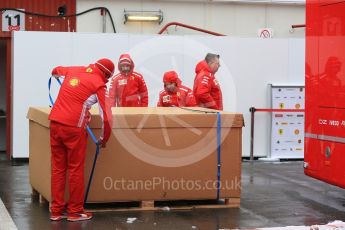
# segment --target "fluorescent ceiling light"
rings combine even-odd
[[[127,20],[130,21],[159,21],[160,17],[158,16],[151,15],[153,16],[145,15],[128,15]]]
[[[161,10],[157,11],[128,11],[124,10],[124,19],[125,17],[124,23],[128,22],[129,21],[151,22],[157,22],[160,24],[163,20],[163,13]]]

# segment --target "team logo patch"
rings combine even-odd
[[[90,67],[86,69],[86,72],[90,73],[93,72],[92,67],[91,69]]]
[[[167,96],[163,96],[162,100],[163,98],[163,103],[171,102],[170,101],[170,97],[171,99],[170,95],[165,95]]]
[[[119,80],[119,85],[126,85],[127,83],[127,79],[123,79]]]
[[[73,87],[75,87],[79,85],[80,81],[78,78],[73,78],[69,80],[69,84]]]

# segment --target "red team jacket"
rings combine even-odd
[[[103,120],[103,141],[105,142],[109,139],[111,131],[111,115],[110,106],[106,106],[105,96],[106,94],[106,79],[103,72],[93,64],[86,67],[62,67],[60,66],[53,69],[52,75],[64,77],[64,80],[60,89],[58,97],[49,116],[49,120],[55,121],[68,126],[79,127],[86,127],[86,126],[90,119],[90,115],[89,110],[93,104],[95,104],[98,100]]]
[[[166,90],[161,91],[159,95],[159,100],[157,104],[158,107],[174,107],[172,106],[181,107],[191,107],[196,106],[196,103],[195,98],[191,89],[185,86],[181,85],[181,81],[178,77],[177,73],[174,71],[169,71],[164,74],[163,82],[166,83],[176,83],[178,89],[177,91],[173,93],[169,92]]]
[[[194,85],[193,89],[196,100],[198,105],[202,107],[219,110],[223,110],[222,94],[220,86],[213,73],[211,73],[206,61],[200,61],[197,65],[195,70],[196,74],[194,81]]]
[[[138,73],[133,71],[134,67],[134,62],[128,54],[124,54],[120,56],[119,63],[124,60],[130,62],[131,66],[131,70],[130,75],[126,76],[120,73],[116,75],[110,79],[109,94],[110,105],[113,107],[148,107],[148,93],[146,84],[142,75]]]

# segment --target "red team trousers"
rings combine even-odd
[[[85,128],[68,126],[51,120],[50,132],[51,150],[52,155],[51,159],[52,171],[51,185],[52,197],[51,211],[58,213],[64,211],[66,206],[65,199],[66,172],[68,166],[69,178],[69,196],[70,196],[67,213],[77,213],[83,211],[84,193],[84,166],[87,142],[87,137],[88,135]]]

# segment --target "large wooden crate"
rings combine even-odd
[[[195,108],[195,111],[179,108],[113,108],[113,125],[112,134],[106,148],[101,149],[98,159],[88,199],[88,203],[96,203],[130,201],[194,200],[223,199],[234,200],[238,207],[241,191],[241,155],[243,115],[234,113],[220,112],[221,122],[214,110]],[[47,200],[51,202],[51,172],[49,123],[48,116],[50,112],[50,108],[35,108],[31,107],[28,112],[30,140],[30,157],[29,162],[30,182],[34,190]],[[85,180],[85,187],[89,178],[95,151],[95,145],[89,137],[86,155]],[[96,136],[100,136],[102,124],[97,110],[92,110],[92,120],[90,127]],[[218,193],[218,160],[220,164],[220,188]],[[220,151],[216,148],[219,140],[221,140]]]

